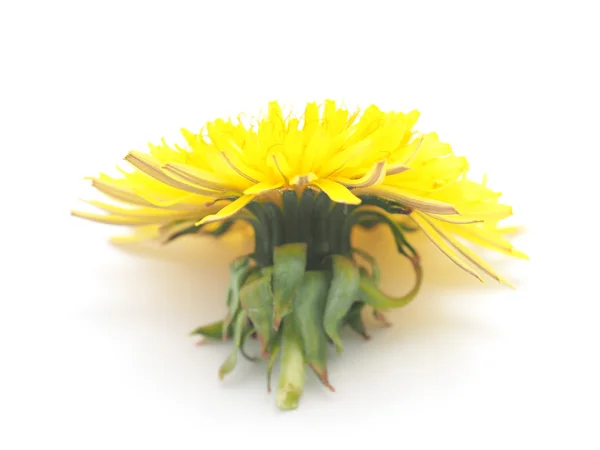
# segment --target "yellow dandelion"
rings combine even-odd
[[[302,391],[305,365],[309,365],[329,388],[326,366],[328,339],[341,351],[340,326],[347,325],[366,336],[360,313],[368,305],[379,315],[381,310],[402,306],[413,299],[421,285],[422,275],[418,254],[405,237],[407,219],[417,226],[443,253],[464,270],[483,282],[483,274],[510,285],[465,242],[520,258],[527,258],[506,240],[498,223],[512,215],[512,208],[499,202],[500,194],[488,188],[485,179],[480,183],[467,178],[468,162],[432,133],[423,134],[413,130],[420,113],[384,112],[373,105],[362,111],[350,111],[329,100],[322,106],[310,102],[300,117],[284,113],[278,102],[269,103],[268,114],[255,120],[213,120],[196,132],[181,130],[186,145],[150,144],[148,152],[131,151],[125,158],[129,165],[117,179],[104,174],[91,179],[93,186],[114,201],[110,202],[89,201],[103,213],[73,212],[76,216],[104,223],[134,227],[133,236],[118,240],[159,239],[169,241],[186,234],[207,233],[218,236],[236,229],[252,230],[255,251],[232,262],[227,316],[223,321],[194,330],[197,335],[232,338],[235,348],[220,370],[220,377],[231,371],[248,335],[259,338],[262,356],[269,360],[269,374],[277,356],[281,353],[282,366],[277,402],[281,409],[295,408]],[[349,237],[354,226],[370,227],[382,223],[392,228],[399,252],[411,260],[417,278],[413,289],[401,298],[391,298],[379,290],[377,262],[362,251],[352,248]],[[370,263],[368,268],[360,267],[353,257],[358,253]]]

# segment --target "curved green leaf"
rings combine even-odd
[[[355,332],[359,334],[365,339],[370,339],[370,337],[367,333],[362,317],[362,311],[365,306],[365,304],[361,302],[353,303],[352,307],[346,317],[346,322]]]
[[[284,318],[282,326],[281,363],[281,368],[276,402],[278,407],[283,410],[289,410],[298,408],[299,400],[302,394],[305,380],[305,361],[302,348],[302,342],[296,331],[293,316],[289,316]]]
[[[380,280],[381,276],[381,272],[379,266],[374,258],[368,253],[362,250],[357,248],[353,248],[352,251],[358,254],[370,264],[371,268],[371,276],[376,285],[379,285]]]
[[[341,255],[332,255],[333,277],[328,291],[325,310],[323,320],[323,324],[325,332],[334,343],[338,353],[342,353],[343,347],[339,333],[342,321],[349,311],[353,303],[358,299],[360,284],[360,274],[358,268],[352,259]]]
[[[293,302],[293,315],[296,327],[302,341],[306,360],[325,386],[333,390],[328,380],[327,369],[327,339],[323,324],[323,320],[329,285],[329,277],[327,273],[322,271],[306,271],[303,280],[296,292]]]
[[[411,209],[403,205],[392,200],[385,199],[380,197],[369,195],[359,195],[363,205],[371,205],[376,206],[384,210],[389,213],[396,214],[401,214],[405,215],[410,213]]]
[[[243,356],[248,360],[252,362],[256,362],[259,358],[257,357],[251,356],[247,353],[246,352],[245,348],[245,344],[247,340],[252,334],[255,330],[250,324],[245,330],[242,337],[240,345],[240,351]]]
[[[233,261],[230,266],[230,277],[228,297],[227,302],[229,311],[224,321],[223,328],[223,339],[227,338],[225,334],[235,315],[240,306],[240,290],[246,279],[252,269],[251,264],[251,258],[247,256],[243,256]]]
[[[222,380],[224,376],[231,372],[237,363],[237,354],[242,343],[243,333],[247,321],[247,317],[244,311],[240,311],[236,318],[233,328],[233,349],[228,357],[221,366],[219,370],[219,378]]]
[[[294,294],[302,281],[305,272],[307,259],[307,245],[304,243],[292,243],[283,245],[274,249],[273,284],[274,305],[273,306],[273,328],[277,330],[282,318],[289,312]]]
[[[361,272],[360,285],[360,300],[370,305],[374,308],[380,310],[386,310],[404,306],[414,299],[418,292],[422,283],[422,270],[420,264],[415,260],[411,260],[416,274],[416,280],[412,289],[405,295],[401,297],[392,297],[387,295],[380,290],[370,276],[364,272]]]
[[[273,298],[273,294],[271,286],[272,278],[271,273],[264,274],[259,278],[245,284],[240,291],[240,298],[242,306],[255,327],[260,344],[263,357],[268,355],[267,346],[272,336]]]
[[[231,336],[232,331],[231,327],[224,328],[224,321],[219,321],[213,323],[202,326],[195,329],[190,333],[191,336],[198,335],[213,339],[220,339],[225,335],[225,339]]]
[[[380,208],[369,206],[364,206],[356,209],[348,218],[345,224],[344,231],[345,239],[349,239],[352,227],[356,224],[360,224],[364,221],[371,221],[375,220],[388,225],[393,234],[396,241],[398,252],[410,258],[419,258],[415,250],[405,238],[404,233],[402,228],[392,216]]]

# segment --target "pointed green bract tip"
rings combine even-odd
[[[336,348],[336,351],[338,355],[342,354],[343,350],[343,345],[341,339],[337,336],[331,338]]]
[[[335,392],[334,387],[330,384],[329,380],[326,366],[325,362],[321,363],[315,362],[308,362],[309,365],[318,377],[325,387],[327,387],[330,391]]]
[[[219,371],[218,375],[220,380],[223,380],[225,376],[226,375],[231,372],[237,363],[237,349],[234,349],[234,350],[223,363],[220,368]]]
[[[287,306],[284,310],[280,309],[278,305],[274,305],[273,318],[273,328],[276,332],[278,330],[281,324],[283,317],[289,313],[289,306]]]

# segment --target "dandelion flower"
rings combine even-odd
[[[481,183],[467,178],[468,162],[433,133],[422,134],[413,130],[420,113],[385,112],[373,105],[361,111],[350,111],[329,100],[322,106],[310,102],[300,116],[284,113],[278,102],[271,102],[265,115],[257,119],[213,120],[196,133],[182,129],[185,145],[150,144],[148,152],[131,151],[125,158],[129,165],[117,179],[104,174],[90,178],[94,187],[113,201],[88,201],[102,213],[74,211],[74,215],[94,221],[131,227],[135,233],[118,241],[157,239],[168,242],[187,234],[209,234],[214,236],[243,231],[255,242],[253,252],[233,260],[227,301],[228,313],[222,321],[201,327],[192,332],[210,338],[232,339],[234,349],[218,371],[221,378],[232,370],[250,335],[259,339],[262,358],[267,360],[269,387],[272,367],[279,358],[281,367],[276,403],[282,409],[296,408],[303,389],[306,366],[311,368],[327,388],[332,389],[326,369],[330,341],[339,353],[343,350],[339,329],[346,325],[366,337],[361,311],[369,307],[379,316],[381,312],[408,304],[418,293],[423,277],[419,255],[405,235],[419,229],[455,264],[482,282],[484,275],[510,285],[467,244],[471,243],[522,259],[528,258],[506,240],[499,222],[513,214],[510,206],[498,202],[500,194],[488,188],[485,178]],[[391,297],[379,289],[379,270],[373,257],[352,246],[350,236],[355,227],[369,228],[382,224],[392,229],[399,253],[408,258],[414,270],[414,287],[402,297]],[[362,268],[355,255],[369,264]]]

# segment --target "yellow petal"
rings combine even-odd
[[[459,215],[458,216],[450,215],[441,215],[430,213],[426,214],[432,218],[445,222],[455,224],[467,224],[478,223],[483,222],[483,219],[477,219],[473,218],[463,217]]]
[[[140,206],[154,206],[150,202],[141,197],[132,190],[119,185],[113,182],[93,177],[87,178],[92,181],[92,186],[109,197],[122,202]]]
[[[87,203],[107,212],[125,217],[133,217],[143,219],[148,219],[171,218],[175,219],[184,218],[190,216],[197,216],[208,208],[199,206],[194,210],[172,210],[160,208],[125,208],[110,204],[94,200],[83,200]]]
[[[399,162],[389,165],[387,171],[386,175],[393,175],[401,173],[410,169],[408,165],[414,158],[418,152],[420,148],[423,141],[424,137],[421,137],[417,143],[413,152],[405,159]]]
[[[432,242],[457,265],[461,268],[481,281],[484,282],[483,278],[471,267],[459,257],[452,247],[451,248],[444,239],[430,223],[426,219],[423,214],[417,211],[413,211],[410,216]]]
[[[220,191],[220,193],[215,192],[215,195],[222,195],[222,192],[231,190],[235,191],[239,189],[239,184],[235,183],[229,178],[220,177],[217,173],[212,173],[195,167],[183,164],[166,164],[163,169],[168,173],[174,177],[192,185],[207,189],[211,191]],[[249,182],[245,182],[246,186],[249,186]]]
[[[346,149],[336,153],[333,157],[326,161],[324,161],[324,164],[321,168],[317,169],[317,173],[328,177],[339,171],[347,165],[352,159],[361,155],[361,153],[372,151],[373,138],[368,138],[352,145]]]
[[[175,210],[187,210],[203,206],[209,200],[205,197],[201,197],[196,194],[191,193],[179,197],[168,199],[160,198],[149,192],[139,189],[133,189],[134,192],[148,201],[150,206],[155,206],[157,207]],[[199,199],[202,203],[196,203]]]
[[[386,176],[394,175],[410,170],[410,168],[401,163],[400,164],[390,165],[388,169],[387,168]]]
[[[389,186],[380,185],[366,188],[360,188],[355,191],[356,195],[373,195],[392,200],[402,204],[408,207],[428,213],[443,214],[459,214],[454,205],[448,203],[442,202],[428,198],[418,196]]]
[[[310,137],[304,150],[303,156],[301,160],[300,173],[306,173],[313,172],[314,167],[319,155],[320,151],[328,146],[329,138],[322,129],[317,128],[313,134],[311,131]],[[307,121],[304,126],[310,126]],[[309,123],[315,125],[313,121]],[[310,119],[306,118],[305,121]]]
[[[225,152],[227,151],[222,151],[221,154],[229,166],[239,175],[247,180],[252,183],[259,183],[258,179],[262,178],[262,174],[244,163],[240,157],[233,151]],[[243,152],[240,148],[240,153],[243,154]]]
[[[509,241],[503,238],[501,234],[497,230],[488,228],[484,226],[479,226],[476,224],[471,225],[450,225],[452,232],[480,246],[487,248],[518,258],[528,260],[529,258],[526,254],[515,249]]]
[[[327,179],[318,179],[313,181],[312,180],[312,184],[318,187],[333,201],[338,203],[353,204],[360,204],[361,200],[352,193],[349,189],[338,183]]]
[[[518,234],[523,233],[525,229],[523,226],[504,226],[506,227],[502,227],[496,228],[496,231],[501,234],[515,235]]]
[[[195,224],[199,225],[223,220],[224,220],[229,218],[236,214],[255,198],[258,196],[254,194],[250,195],[244,195],[238,198],[234,201],[223,208],[216,214],[207,216],[203,219]]]
[[[119,225],[151,225],[156,223],[158,221],[144,218],[127,217],[123,216],[113,215],[107,215],[90,213],[82,211],[72,211],[71,214],[76,217],[78,217],[97,222],[106,224]]]
[[[489,203],[476,203],[472,205],[460,206],[459,208],[461,216],[476,217],[484,219],[501,218],[505,218],[512,215],[512,206],[491,202]]]
[[[289,180],[291,172],[291,169],[284,155],[280,152],[271,154],[271,158],[267,159],[267,166],[274,167],[284,180],[286,184],[289,184]]]
[[[149,176],[167,185],[187,192],[191,192],[203,195],[214,195],[214,192],[198,188],[174,179],[168,176],[162,169],[160,161],[156,158],[136,151],[132,151],[124,158],[132,165]]]
[[[357,179],[350,179],[338,177],[334,177],[333,180],[347,187],[354,188],[364,188],[375,185],[379,184],[385,179],[386,173],[385,166],[386,168],[386,161],[379,161],[364,175]]]
[[[258,183],[247,189],[244,192],[245,195],[258,194],[271,190],[276,189],[282,186],[282,183],[266,183],[262,182],[264,183]]]
[[[493,268],[474,252],[449,233],[444,233],[442,227],[437,225],[432,221],[428,221],[431,226],[450,244],[454,247],[465,257],[471,262],[490,276],[499,282],[508,286],[514,289],[514,285],[503,278],[496,272],[492,269]]]

